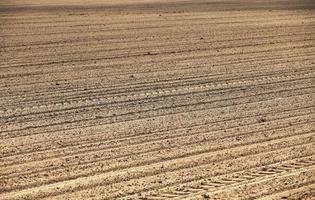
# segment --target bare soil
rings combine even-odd
[[[98,0],[94,1],[72,0],[1,0],[0,5],[0,200],[25,199],[145,199],[149,200],[168,199],[311,199],[315,198],[315,111],[314,106],[315,58],[315,5],[314,1],[290,0],[185,0]]]

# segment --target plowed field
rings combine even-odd
[[[25,199],[145,199],[149,200],[176,199],[315,199],[315,89],[315,1],[289,0],[191,0],[187,1],[173,0],[99,0],[91,2],[80,0],[1,0],[0,5],[0,200]]]

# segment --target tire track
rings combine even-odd
[[[188,134],[192,135],[202,133],[201,131],[191,131],[197,128],[202,130],[215,131],[223,131],[232,128],[255,125],[257,122],[257,118],[263,115],[270,124],[274,120],[278,120],[283,119],[311,114],[313,107],[301,107],[295,108],[295,106],[291,105],[291,109],[286,109],[281,111],[272,112],[250,113],[246,113],[246,116],[239,116],[225,117],[221,116],[221,118],[201,123],[192,123],[174,128],[161,129],[161,128],[151,130],[143,132],[143,131],[136,133],[128,133],[127,135],[116,130],[115,136],[111,135],[102,135],[95,133],[80,134],[80,138],[78,141],[76,134],[70,132],[68,137],[65,137],[65,132],[62,137],[57,137],[58,133],[54,136],[50,134],[46,136],[44,141],[40,142],[30,141],[34,145],[41,145],[36,147],[36,152],[41,154],[43,154],[39,152],[43,151],[43,147],[47,148],[46,150],[54,151],[52,150],[64,151],[69,148],[70,144],[71,144],[71,148],[75,148],[71,151],[81,152],[83,145],[88,145],[84,148],[95,149],[100,149],[100,144],[104,145],[104,142],[98,142],[101,141],[105,141],[108,143],[105,149],[121,147],[125,144],[123,143],[118,145],[115,141],[119,142],[126,142],[126,145],[137,145],[141,144],[141,141],[158,141],[157,138],[166,139],[181,137]],[[3,151],[1,159],[22,154],[16,152],[17,150],[13,148],[14,154],[8,154]],[[27,153],[35,153],[35,152],[21,149],[24,145],[18,144],[20,153],[22,151],[24,156]],[[59,139],[67,139],[72,142],[67,146],[63,141],[63,146],[60,146]],[[9,144],[11,139],[2,140],[2,143]],[[52,143],[59,144],[56,148],[49,147]],[[211,127],[216,127],[220,129],[211,129],[207,128],[211,123]],[[281,113],[280,117],[276,117],[271,114]],[[28,138],[27,134],[24,138],[18,138],[24,140]],[[166,135],[171,132],[173,132],[172,136]],[[291,111],[295,113],[295,115],[290,115]],[[185,130],[184,134],[180,133]],[[42,134],[39,138],[43,138]],[[5,146],[1,147],[5,150]],[[49,142],[47,144],[42,142]],[[225,124],[225,129],[223,128]],[[80,145],[76,148],[74,147]],[[17,160],[19,159],[13,158]]]
[[[289,173],[293,171],[302,169],[310,167],[314,167],[315,163],[315,159],[312,155],[311,157],[304,158],[277,164],[257,168],[253,170],[253,169],[243,172],[234,173],[228,177],[219,177],[212,181],[203,181],[198,183],[198,185],[183,187],[177,190],[166,191],[161,193],[161,192],[153,196],[146,196],[145,198],[149,200],[160,199],[184,199],[194,198],[198,195],[202,196],[201,193],[206,192],[215,191],[219,190],[224,187],[224,190],[231,187],[235,187],[237,185],[244,184],[249,182],[254,182],[258,179],[268,179],[271,177],[279,176],[281,174]],[[132,196],[135,198],[137,196]]]
[[[176,89],[168,90],[163,89],[163,90],[149,92],[129,95],[123,96],[111,96],[106,98],[90,99],[85,100],[85,103],[97,102],[98,103],[104,103],[109,101],[115,98],[116,100],[117,98],[116,102],[119,98],[124,99],[144,97],[154,96],[158,94],[158,95],[162,95],[176,93],[184,91],[188,92],[194,90],[199,90],[204,88],[221,87],[228,87],[232,85],[242,84],[246,83],[244,84],[250,85],[256,82],[270,81],[277,80],[284,78],[286,79],[290,79],[298,77],[302,77],[310,75],[313,75],[315,72],[307,72],[309,73],[280,76],[275,76],[273,77],[271,76],[259,78],[252,80],[243,80],[241,79],[237,82],[226,82],[221,84],[215,83],[216,84],[207,83],[203,85],[184,87],[186,88],[180,88]],[[82,100],[76,100],[78,101],[65,102],[53,104],[28,107],[18,108],[12,109],[0,110],[0,113],[5,114],[7,113],[14,112],[33,109],[46,108],[55,106],[77,104],[82,102]],[[230,79],[228,79],[223,80],[226,81]]]
[[[195,154],[189,155],[184,156],[186,157],[173,158],[170,160],[166,159],[168,160],[160,161],[163,163],[168,162],[179,162],[176,160],[186,160],[190,157],[197,157],[201,159],[205,162],[205,158],[207,158],[207,155],[206,157],[204,156],[210,153],[203,153],[201,154],[196,152]],[[288,140],[281,138],[283,139],[277,139],[281,141],[284,140],[287,142],[281,144],[286,146],[290,146],[290,143],[298,143],[301,145],[302,140],[304,144],[305,138],[303,138],[298,133],[295,137],[294,135],[293,138],[297,138],[294,140]],[[257,145],[259,146],[265,144],[265,143],[269,145],[270,141],[267,142],[253,143],[248,144],[244,147],[241,148],[247,148],[245,147],[248,146],[252,146],[252,148],[256,148],[255,152],[259,150],[258,149]],[[176,169],[179,170],[185,168],[190,168],[198,162],[193,162],[195,163],[188,162],[187,165],[176,165]],[[234,148],[230,148],[226,150],[222,152],[222,151],[222,150],[218,152],[221,152],[222,156],[220,156],[220,160],[226,158],[227,154],[223,152],[230,151]],[[160,165],[161,163],[149,163],[144,166],[143,164],[140,166],[136,166],[142,168],[149,164],[150,166],[155,165]],[[306,133],[306,138],[311,138],[313,138],[314,134],[312,133]],[[154,170],[149,170],[148,173],[150,174],[154,173],[154,171],[161,169],[159,168],[158,168]],[[277,140],[272,140],[271,142],[272,146],[275,144],[277,144]],[[90,179],[91,174],[89,175],[85,175],[81,178],[86,178]],[[107,175],[103,173],[96,175],[93,176],[95,177]],[[248,153],[244,153],[242,150],[240,153],[244,156],[250,154]],[[268,151],[266,148],[264,148],[258,151],[264,150],[263,151],[263,152]],[[143,173],[141,173],[141,176],[146,176],[149,174]],[[233,157],[238,155],[234,152]],[[207,160],[206,164],[207,163],[211,160],[213,160],[209,158],[210,160]],[[76,179],[72,181],[77,182],[77,177]],[[235,147],[236,150],[237,149],[241,147]],[[209,156],[213,154],[211,152]],[[228,159],[232,159],[230,156]],[[35,185],[31,186],[35,188]],[[89,185],[90,188],[93,185]],[[290,139],[292,136],[289,136]],[[287,138],[289,138],[288,137],[284,137]],[[309,143],[310,144],[314,142]],[[197,164],[200,165],[200,164],[201,163]],[[164,168],[167,169],[167,168],[168,167]],[[78,176],[78,174],[75,175]],[[315,145],[310,145],[313,146]]]
[[[65,194],[71,195],[71,193],[76,192],[82,191],[85,195],[89,195],[88,190],[95,187],[95,186],[100,187],[103,185],[113,184],[118,182],[117,178],[112,177],[108,174],[105,176],[105,174],[94,177],[89,176],[84,179],[89,180],[89,185],[83,186],[85,182],[84,180],[79,180],[77,179],[73,182],[80,182],[80,184],[73,185],[68,183],[70,185],[65,186],[64,183],[56,183],[55,188],[59,184],[59,190],[51,191],[49,193],[42,191],[40,194],[37,190],[36,196],[32,195],[32,198],[43,198],[49,195],[51,199],[53,196]],[[296,147],[294,145],[283,149],[278,146],[277,150],[267,151],[265,149],[257,155],[257,150],[254,155],[248,155],[245,153],[237,158],[230,160],[226,161],[222,160],[217,160],[217,162],[225,162],[229,163],[230,162],[234,163],[238,160],[239,165],[249,164],[245,159],[254,159],[249,157],[254,157],[259,155],[262,160],[262,155],[266,155],[270,160],[271,155],[276,155],[272,157],[280,157],[276,154],[281,152],[282,156],[288,154],[289,149]],[[158,167],[154,170],[152,169],[148,169],[148,165],[145,170],[137,169],[132,170],[132,173],[119,173],[120,180],[125,181],[145,177],[151,176],[155,174],[155,171],[159,171],[159,173],[166,173],[167,166],[164,161],[164,168]],[[190,171],[194,169],[202,167],[213,166],[213,164],[206,164],[195,166],[196,168],[193,167],[194,164],[190,163],[189,167],[187,166],[180,165],[180,167],[177,165],[176,171],[173,170],[169,173],[175,173],[178,171],[188,170]],[[310,152],[308,151],[313,148],[314,144],[307,144],[303,142],[303,146],[295,149],[297,150],[306,149],[299,152]],[[94,194],[96,195],[99,191],[95,189]],[[106,182],[101,177],[107,177]],[[77,197],[83,197],[79,194],[76,194]],[[127,179],[123,178],[125,176],[131,177]],[[252,148],[257,149],[257,144]],[[246,165],[247,168],[254,164],[250,164],[251,165]],[[288,146],[288,142],[286,142],[285,146]],[[292,152],[291,155],[292,156],[296,152]],[[306,153],[305,156],[310,154],[311,153]],[[243,160],[243,163],[240,163],[240,160]],[[116,174],[118,172],[112,172]],[[27,190],[24,192],[28,193]],[[51,189],[54,187],[50,187]],[[32,190],[34,191],[34,187]],[[246,150],[249,151],[249,149]]]
[[[215,143],[210,149],[213,151],[220,150],[221,146],[217,150],[216,147],[221,139],[221,144],[224,144],[223,140],[232,141],[230,147],[226,146],[226,148],[234,147],[240,144],[246,144],[246,140],[239,142],[240,139],[247,135],[252,136],[258,135],[262,135],[264,140],[271,140],[273,136],[278,139],[281,135],[278,133],[276,137],[271,135],[276,131],[285,130],[289,132],[298,128],[304,131],[310,130],[309,124],[315,124],[311,121],[313,112],[310,115],[310,119],[306,118],[299,119],[297,116],[292,119],[299,120],[298,122],[290,121],[289,117],[287,123],[279,123],[278,126],[272,125],[268,128],[264,127],[260,128],[255,127],[257,124],[252,125],[253,130],[247,129],[243,126],[239,127],[239,129],[245,129],[245,132],[236,134],[232,132],[239,130],[236,128],[228,128],[225,130],[213,130],[209,132],[198,132],[191,135],[180,135],[175,137],[158,139],[141,142],[135,145],[128,145],[129,148],[134,150],[132,154],[124,149],[124,147],[105,147],[100,146],[96,149],[87,149],[79,151],[66,151],[67,149],[63,150],[62,154],[50,157],[45,156],[44,158],[36,157],[36,154],[31,153],[31,159],[27,161],[27,155],[23,154],[16,157],[9,157],[11,161],[9,162],[5,159],[1,159],[3,164],[2,167],[11,166],[6,173],[1,173],[2,178],[12,175],[11,169],[16,173],[27,169],[32,171],[34,167],[27,167],[28,164],[39,166],[38,162],[44,161],[46,162],[49,158],[49,163],[43,164],[50,170],[60,169],[60,167],[79,166],[83,164],[88,164],[92,168],[94,163],[101,161],[106,163],[110,163],[119,160],[130,159],[129,156],[140,156],[148,154],[152,155],[151,160],[157,152],[175,150],[176,148],[183,149],[187,149],[186,145],[194,148],[191,149],[199,149],[200,147],[195,147],[197,142],[199,146],[206,144]],[[170,145],[171,140],[178,140],[177,143],[182,142],[181,145]],[[220,137],[215,137],[216,132],[221,134]],[[80,158],[80,164],[75,162]],[[47,153],[52,156],[51,152],[42,152]],[[59,159],[62,157],[68,157],[61,160]],[[168,144],[168,148],[163,144]],[[93,161],[88,160],[93,157]],[[117,151],[113,154],[114,149]],[[92,156],[91,152],[96,156]],[[116,152],[121,152],[120,155]],[[290,127],[294,125],[294,128]]]

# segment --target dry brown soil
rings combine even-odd
[[[149,200],[168,199],[310,199],[315,198],[315,106],[314,102],[315,60],[315,3],[311,0],[181,0],[99,0],[93,1],[71,0],[0,0],[0,200],[27,199],[145,199]]]

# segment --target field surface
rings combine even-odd
[[[144,199],[148,200],[219,199],[315,199],[315,89],[315,3],[311,0],[220,0],[106,0],[87,1],[79,0],[0,0],[0,200],[35,199],[75,199]]]

